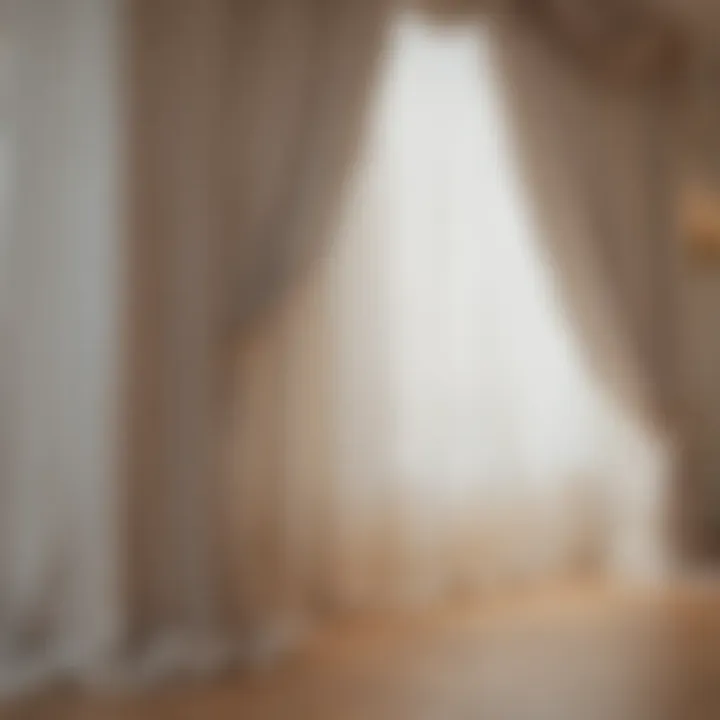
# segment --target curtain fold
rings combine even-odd
[[[594,86],[546,49],[539,37],[513,26],[412,20],[397,17],[373,109],[374,124],[328,258],[238,348],[234,459],[230,474],[237,497],[238,552],[245,557],[244,587],[259,610],[258,625],[320,607],[346,608],[419,602],[459,590],[483,592],[498,585],[572,573],[586,559],[612,574],[662,575],[668,556],[667,502],[674,457],[673,296],[669,173],[662,165],[665,138],[654,126],[663,108],[645,93],[622,95]],[[518,119],[519,142],[506,141],[503,109],[492,90],[497,82],[512,96],[510,119]],[[553,269],[549,291],[543,269],[530,269],[536,241]],[[581,362],[563,344],[566,318],[583,349]],[[529,159],[534,173],[524,188],[515,169]],[[537,204],[537,223],[525,209],[526,194]],[[468,201],[469,187],[482,196]]]
[[[228,439],[235,346],[283,295],[326,246],[364,123],[363,105],[372,83],[390,3],[382,1],[280,0],[250,3],[219,0],[148,3],[132,2],[129,25],[131,40],[132,248],[131,252],[130,369],[126,446],[127,518],[126,605],[130,648],[145,648],[145,656],[192,655],[190,649],[205,642],[211,655],[255,642],[257,608],[282,594],[274,591],[250,601],[253,590],[243,587],[244,572],[273,578],[274,541],[253,536],[253,552],[238,554],[235,546],[249,539],[238,536],[234,504],[235,488],[226,481],[223,449]],[[267,503],[238,508],[262,534],[278,529],[282,498],[267,475]],[[257,437],[274,461],[272,447],[282,439]],[[250,392],[240,403],[252,403]]]
[[[345,176],[354,159],[365,121],[365,105],[374,81],[387,18],[393,5],[385,0],[328,2],[282,2],[236,6],[234,46],[242,48],[230,74],[229,111],[229,187],[233,196],[226,221],[233,276],[228,286],[232,288],[229,331],[234,341],[248,323],[262,316],[262,312],[324,248],[337,216]]]
[[[2,2],[3,96],[2,264],[0,288],[0,384],[1,406],[0,473],[0,692],[89,666],[113,644],[119,623],[117,522],[118,394],[122,269],[117,208],[118,183],[118,6],[111,0],[16,1]]]
[[[430,13],[441,22],[466,21],[490,15],[520,20],[551,53],[586,75],[589,81],[610,87],[639,88],[651,86],[660,87],[675,83],[687,75],[700,35],[692,10],[688,12],[681,3],[637,0],[416,0],[408,4]]]
[[[650,89],[629,93],[587,84],[571,65],[558,61],[518,24],[506,23],[498,27],[498,57],[504,72],[519,158],[523,164],[560,292],[565,298],[587,357],[615,403],[630,417],[629,436],[655,438],[658,458],[648,466],[651,476],[661,470],[669,493],[679,458],[681,423],[677,348],[679,271],[675,230],[675,171],[672,138],[673,94]]]
[[[686,72],[690,51],[689,29],[680,9],[657,2],[646,3],[629,0],[520,0],[514,5],[544,37],[548,47],[588,73],[594,81],[612,86],[641,87],[666,85],[675,81]]]

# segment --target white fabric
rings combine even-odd
[[[113,0],[21,0],[2,2],[3,198],[0,304],[0,604],[0,691],[85,665],[112,643],[117,624],[118,586],[115,530],[117,525],[118,399],[120,336],[120,261],[117,204],[117,8]]]

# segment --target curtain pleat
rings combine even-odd
[[[651,438],[656,447],[655,460],[648,459],[648,472],[663,476],[663,493],[671,492],[682,449],[677,343],[679,300],[678,258],[674,215],[677,171],[674,165],[671,121],[673,94],[650,89],[629,93],[588,84],[572,66],[553,57],[534,37],[515,23],[507,23],[498,28],[497,54],[505,75],[518,156],[523,166],[560,294],[564,297],[587,357],[615,405],[628,415],[630,436]],[[643,477],[626,481],[638,484],[650,481]]]
[[[286,487],[282,483],[282,421],[266,434],[263,407],[252,417],[248,443],[237,450],[235,397],[242,412],[253,405],[257,393],[252,386],[235,395],[237,351],[327,246],[364,125],[364,104],[374,80],[389,4],[381,1],[278,0],[252,3],[227,0],[193,0],[150,4],[137,0],[130,11],[131,192],[132,240],[130,269],[129,362],[125,480],[126,609],[128,648],[165,657],[165,647],[190,648],[204,642],[221,653],[267,641],[262,621],[288,595]],[[242,454],[248,476],[230,476],[227,467],[236,451]],[[282,384],[283,352],[279,350],[265,361]],[[243,487],[263,477],[262,493],[244,493]]]

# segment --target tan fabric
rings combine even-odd
[[[344,178],[363,128],[363,98],[371,85],[388,5],[379,1],[276,0],[256,3],[198,0],[149,3],[139,0],[132,4],[132,177],[133,241],[131,275],[129,434],[126,445],[129,498],[126,533],[129,630],[132,638],[156,646],[229,638],[228,626],[239,631],[241,641],[255,625],[247,610],[235,556],[235,517],[226,513],[230,501],[220,462],[228,430],[232,368],[228,361],[238,342],[281,296],[309,260],[321,253],[342,195]],[[262,546],[254,546],[252,556],[269,568],[272,564]],[[246,507],[259,524],[265,519],[261,508]]]
[[[571,67],[553,58],[530,36],[515,26],[506,26],[500,37],[499,56],[506,72],[509,98],[515,111],[513,116],[518,132],[518,149],[537,199],[537,212],[547,227],[548,251],[558,270],[558,280],[573,300],[571,304],[587,337],[588,353],[623,390],[657,420],[672,412],[674,332],[677,285],[674,234],[674,173],[668,107],[673,98],[660,95],[612,92],[584,82]]]
[[[659,2],[647,3],[629,0],[520,0],[513,5],[527,21],[544,35],[548,47],[589,74],[594,81],[615,86],[638,87],[666,84],[675,80],[687,71],[687,62],[692,51],[689,33],[679,8],[668,8]]]
[[[551,263],[555,267],[559,291],[565,299],[588,359],[613,399],[631,418],[630,435],[652,437],[659,443],[658,456],[665,493],[671,491],[681,453],[682,409],[679,404],[678,365],[679,278],[678,247],[675,236],[675,169],[673,156],[671,94],[617,92],[588,83],[515,24],[499,27],[498,56],[503,66],[517,132],[519,157],[525,166]]]
[[[518,21],[535,32],[551,53],[572,64],[594,82],[611,87],[637,88],[668,85],[687,78],[693,58],[698,49],[695,45],[699,36],[708,31],[699,29],[687,2],[672,0],[645,2],[641,0],[410,0],[410,5],[421,8],[443,21],[482,19],[483,15],[494,15]]]
[[[234,60],[227,82],[238,91],[228,93],[228,178],[231,195],[226,220],[228,247],[234,272],[229,285],[235,290],[230,300],[230,332],[234,339],[282,290],[295,275],[321,252],[336,219],[347,169],[353,161],[366,118],[365,104],[375,80],[375,70],[383,36],[384,22],[393,4],[384,0],[331,2],[275,0],[248,11],[243,3],[235,22],[239,35],[229,39],[233,47],[243,48]]]

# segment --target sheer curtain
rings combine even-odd
[[[369,130],[333,247],[288,304],[260,329],[249,346],[240,346],[232,474],[240,516],[237,526],[247,563],[244,586],[266,620],[274,614],[270,598],[286,597],[279,614],[320,606],[356,607],[421,602],[454,593],[477,592],[559,577],[587,569],[655,571],[663,559],[662,485],[651,435],[636,435],[612,396],[606,396],[584,360],[557,291],[522,184],[505,114],[490,29],[477,24],[442,24],[406,12],[394,22]],[[652,483],[627,483],[627,477],[645,472]]]
[[[401,552],[408,554],[409,583],[429,583],[439,589],[455,584],[476,584],[535,572],[548,573],[567,567],[580,547],[567,534],[589,475],[594,416],[590,388],[573,353],[561,315],[547,281],[514,168],[486,32],[474,25],[436,26],[419,16],[405,15],[398,21],[363,175],[369,195],[358,211],[374,215],[374,238],[358,237],[358,254],[373,252],[379,286],[376,312],[365,320],[368,335],[353,347],[341,348],[341,356],[361,357],[368,347],[380,345],[377,362],[384,385],[378,388],[364,370],[340,367],[340,382],[362,389],[346,409],[350,437],[361,422],[352,409],[364,399],[386,422],[377,439],[383,467],[360,472],[360,477],[376,472],[388,480],[399,515]],[[362,306],[364,294],[345,294],[340,283],[338,307]],[[348,343],[352,343],[353,323],[348,324]]]
[[[676,230],[678,166],[674,125],[682,111],[682,96],[672,84],[619,89],[613,85],[592,83],[570,63],[563,62],[541,41],[519,23],[509,22],[496,26],[497,55],[524,177],[528,184],[542,238],[584,355],[600,385],[618,409],[617,427],[623,429],[621,446],[631,453],[624,463],[615,464],[611,474],[625,489],[620,492],[658,493],[657,502],[664,506],[665,520],[677,530],[685,476],[683,468],[686,438],[679,382],[681,355],[679,347],[681,249]]]
[[[2,110],[0,228],[0,564],[0,694],[95,664],[114,641],[119,615],[117,564],[119,422],[117,418],[119,385],[122,281],[118,195],[119,114],[117,64],[119,6],[113,1],[62,0],[58,2],[7,0],[0,2],[0,49]]]

